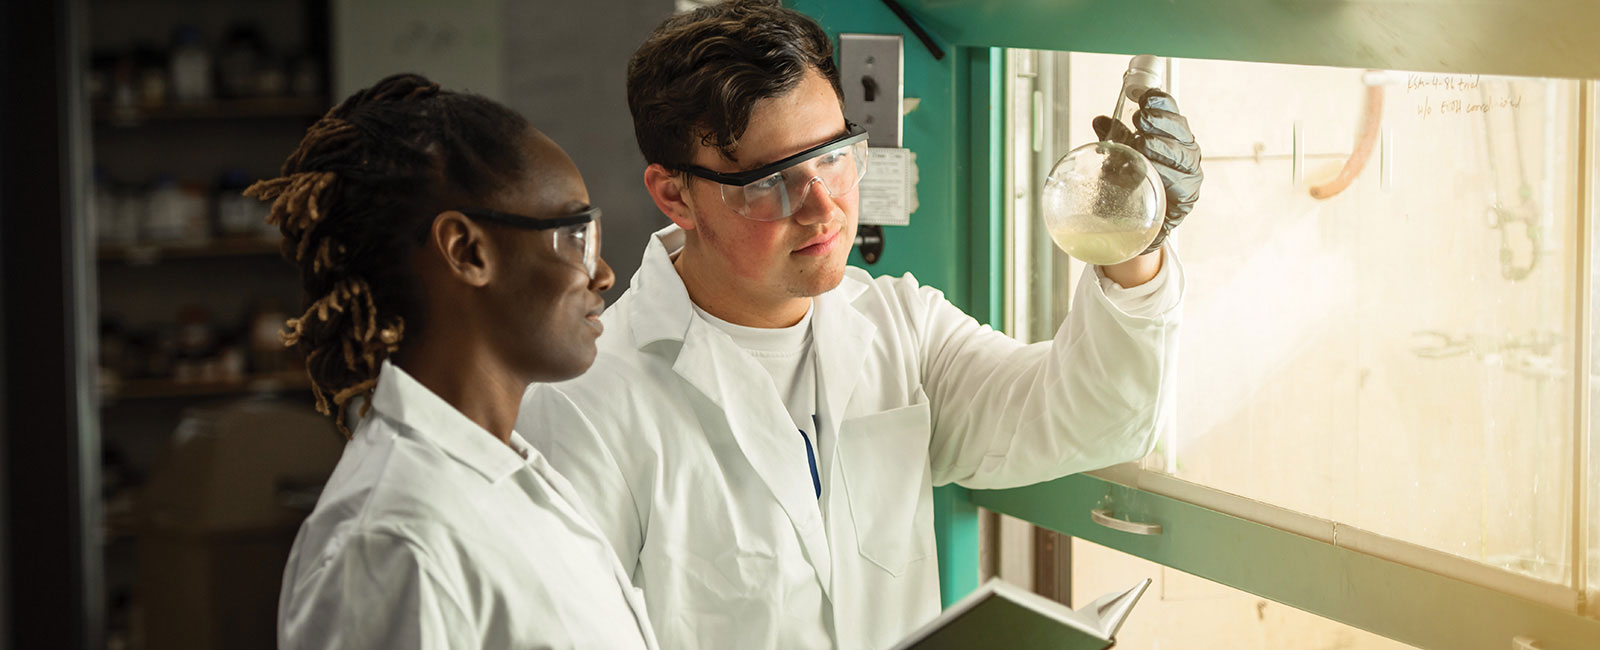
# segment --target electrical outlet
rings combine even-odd
[[[869,141],[872,147],[901,147],[902,104],[904,95],[903,40],[900,35],[852,34],[840,34],[839,63],[846,119],[863,127],[869,132]]]

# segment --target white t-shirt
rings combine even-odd
[[[803,437],[796,440],[797,447],[796,461],[809,463],[814,481],[814,488],[820,499],[822,487],[828,482],[822,474],[823,442],[818,423],[824,420],[818,412],[816,370],[811,324],[813,309],[808,308],[804,317],[795,325],[783,328],[753,328],[727,322],[695,306],[694,311],[701,319],[727,334],[734,343],[761,365],[771,378],[777,393]]]

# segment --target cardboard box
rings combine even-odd
[[[142,615],[143,647],[178,650],[275,648],[277,600],[283,569],[298,527],[310,510],[307,488],[314,493],[331,473],[344,445],[332,422],[303,403],[255,400],[190,413],[180,425],[172,450],[153,472],[140,497],[138,524],[138,578],[136,595]]]

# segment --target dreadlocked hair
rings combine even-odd
[[[481,96],[447,91],[420,75],[400,73],[353,94],[317,121],[284,163],[279,177],[258,182],[244,191],[245,196],[272,202],[267,222],[282,231],[282,254],[299,268],[304,292],[304,313],[288,320],[280,335],[287,347],[297,347],[304,356],[318,411],[334,417],[340,432],[350,437],[344,418],[350,399],[363,395],[365,416],[383,361],[400,351],[406,336],[416,337],[423,329],[420,289],[412,269],[412,256],[426,239],[433,217],[443,210],[475,204],[520,177],[524,164],[519,142],[529,123],[514,111]]]

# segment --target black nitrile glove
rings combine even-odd
[[[1163,184],[1166,194],[1166,213],[1162,228],[1144,254],[1158,249],[1172,229],[1178,226],[1194,207],[1203,178],[1200,151],[1184,117],[1178,113],[1178,106],[1170,95],[1158,89],[1149,89],[1140,99],[1141,108],[1133,116],[1132,121],[1138,132],[1132,134],[1126,126],[1105,116],[1095,117],[1092,124],[1098,138],[1127,145],[1140,152],[1152,163]]]

